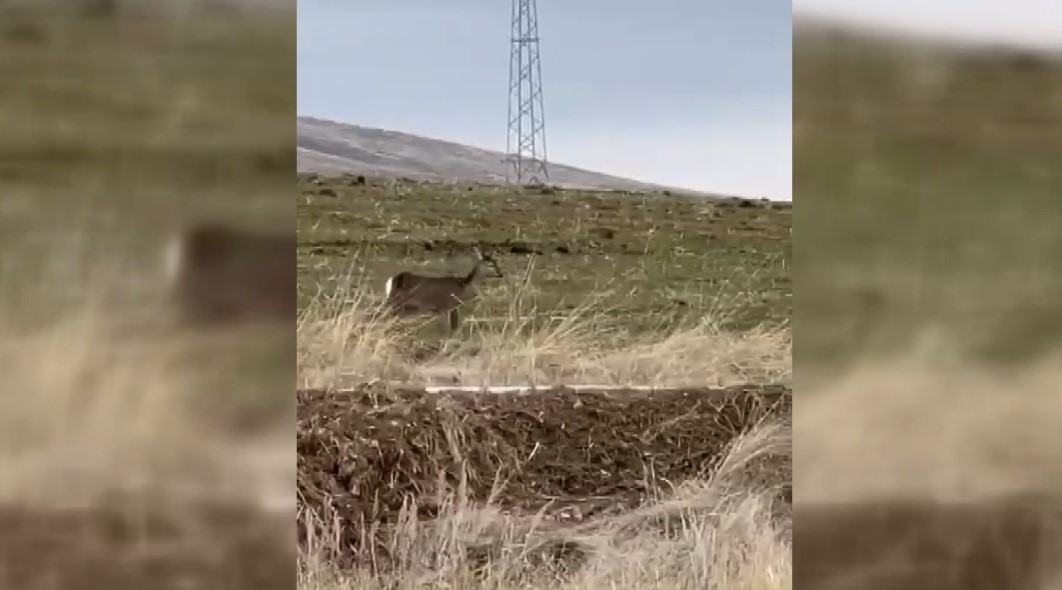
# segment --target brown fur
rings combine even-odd
[[[486,264],[492,267],[496,277],[504,277],[495,260],[490,256],[484,254],[477,248],[473,248],[479,259],[467,275],[449,276],[426,276],[404,271],[393,276],[390,280],[391,290],[387,297],[386,306],[388,311],[402,317],[421,315],[436,315],[443,320],[450,331],[456,330],[460,324],[460,306],[476,297],[474,283],[481,275],[481,267]]]
[[[270,234],[209,223],[191,226],[177,236],[179,257],[172,277],[174,301],[185,320],[195,323],[221,323],[252,319],[262,319],[294,322],[297,313],[296,240],[294,234]]]

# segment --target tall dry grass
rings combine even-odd
[[[0,503],[30,504],[43,507],[90,506],[116,493],[141,492],[175,498],[231,499],[241,504],[291,507],[295,452],[291,447],[290,403],[277,398],[278,388],[290,397],[290,388],[256,379],[240,384],[233,374],[238,355],[222,355],[236,344],[273,339],[274,350],[277,338],[268,327],[250,327],[236,332],[200,334],[177,330],[167,320],[168,307],[145,304],[136,312],[101,295],[93,302],[63,308],[52,323],[22,329],[15,327],[8,309],[0,307],[0,321],[7,327],[0,342]],[[259,427],[252,432],[233,427],[253,411],[259,413]],[[268,346],[243,351],[245,359],[277,353]],[[88,287],[98,293],[109,289]]]
[[[541,517],[507,514],[499,505],[473,505],[460,487],[432,504],[445,506],[438,518],[430,522],[417,521],[415,504],[408,506],[399,526],[387,534],[399,567],[377,572],[370,567],[340,568],[338,536],[310,538],[301,549],[299,587],[305,590],[342,590],[388,588],[635,588],[790,588],[789,520],[776,514],[777,490],[758,489],[741,480],[742,468],[761,455],[789,449],[789,425],[769,424],[737,441],[719,468],[707,480],[686,482],[674,489],[659,491],[657,501],[632,513],[571,525],[542,522]],[[334,293],[318,294],[300,316],[298,328],[298,366],[300,387],[340,387],[378,380],[419,384],[506,385],[577,385],[691,386],[788,382],[791,376],[791,337],[787,326],[764,326],[742,333],[725,331],[727,308],[717,304],[718,312],[676,324],[657,332],[632,334],[592,296],[576,309],[555,315],[536,308],[528,280],[482,286],[503,291],[508,306],[501,311],[476,304],[458,335],[448,337],[435,332],[434,319],[401,321],[381,315],[379,302],[355,272]],[[579,547],[584,557],[574,572],[539,559],[544,547]],[[490,556],[483,570],[468,554],[486,548]],[[413,352],[418,346],[430,351],[420,358]]]
[[[1061,325],[1057,255],[1062,217],[1056,196],[1062,186],[1057,99],[1062,65],[1054,55],[908,41],[887,34],[831,33],[807,28],[794,42],[795,179],[803,204],[795,210],[802,228],[795,322],[798,326],[795,483],[796,499],[825,501],[898,494],[956,499],[1022,488],[1061,492],[1062,372],[1059,368]]]
[[[333,387],[379,380],[419,384],[480,386],[517,385],[702,386],[744,383],[787,383],[791,378],[792,335],[787,325],[761,325],[740,333],[723,328],[741,302],[719,302],[705,315],[676,322],[670,315],[660,313],[661,330],[632,334],[624,326],[624,319],[598,306],[605,296],[593,295],[574,309],[555,314],[536,308],[531,294],[535,287],[525,280],[481,287],[503,292],[500,298],[509,304],[502,310],[485,310],[473,302],[458,337],[439,339],[432,317],[402,321],[382,315],[380,304],[359,275],[351,274],[335,292],[318,294],[300,315],[298,327],[298,363],[300,387]],[[425,355],[413,354],[420,346]]]
[[[870,356],[825,381],[806,380],[799,371],[796,388],[801,394],[798,411],[794,411],[794,459],[795,485],[799,501],[839,501],[898,495],[946,500],[964,500],[1028,490],[1062,494],[1062,379],[1062,350],[1004,368],[990,366],[962,355],[960,341],[932,338],[932,344],[914,347],[904,356]]]
[[[294,554],[288,543],[294,506],[295,459],[290,417],[253,436],[241,435],[225,424],[203,420],[210,410],[235,415],[245,412],[228,400],[220,379],[188,353],[201,349],[193,338],[134,330],[120,311],[94,308],[65,309],[62,319],[23,333],[7,332],[0,342],[0,518],[5,524],[0,535],[0,587],[86,587],[101,584],[111,588],[166,587],[211,587],[221,579],[233,587],[275,588],[279,581],[262,585],[262,577],[294,572]]]
[[[466,501],[461,486],[444,495],[440,517],[430,522],[418,521],[414,503],[408,506],[396,527],[387,532],[395,567],[375,569],[370,564],[342,570],[337,565],[338,535],[311,537],[300,551],[298,586],[305,590],[349,590],[442,588],[547,589],[777,589],[791,587],[791,534],[786,519],[773,504],[778,490],[751,486],[743,477],[744,469],[761,457],[787,451],[791,444],[788,427],[778,424],[766,424],[734,442],[718,468],[703,481],[687,482],[672,490],[660,490],[658,501],[634,512],[572,524],[546,523],[540,515],[514,516],[489,503],[478,506]],[[543,554],[566,549],[572,561],[543,559]],[[360,563],[374,563],[372,556],[361,556]]]

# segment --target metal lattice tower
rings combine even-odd
[[[541,81],[536,0],[512,0],[511,46],[510,59],[507,157],[510,165],[508,181],[520,185],[533,185],[544,184],[548,179],[546,159],[545,125]]]

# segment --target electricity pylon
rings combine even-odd
[[[520,185],[540,185],[548,181],[544,117],[536,0],[512,0],[511,48],[510,55],[507,155],[509,165],[508,182]]]

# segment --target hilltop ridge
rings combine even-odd
[[[298,172],[327,175],[362,174],[374,176],[443,182],[471,182],[485,184],[502,184],[506,180],[507,165],[504,153],[407,133],[336,122],[313,117],[299,116],[298,121]],[[669,191],[707,197],[725,196],[633,180],[555,163],[550,163],[550,184],[563,188],[644,191]]]

